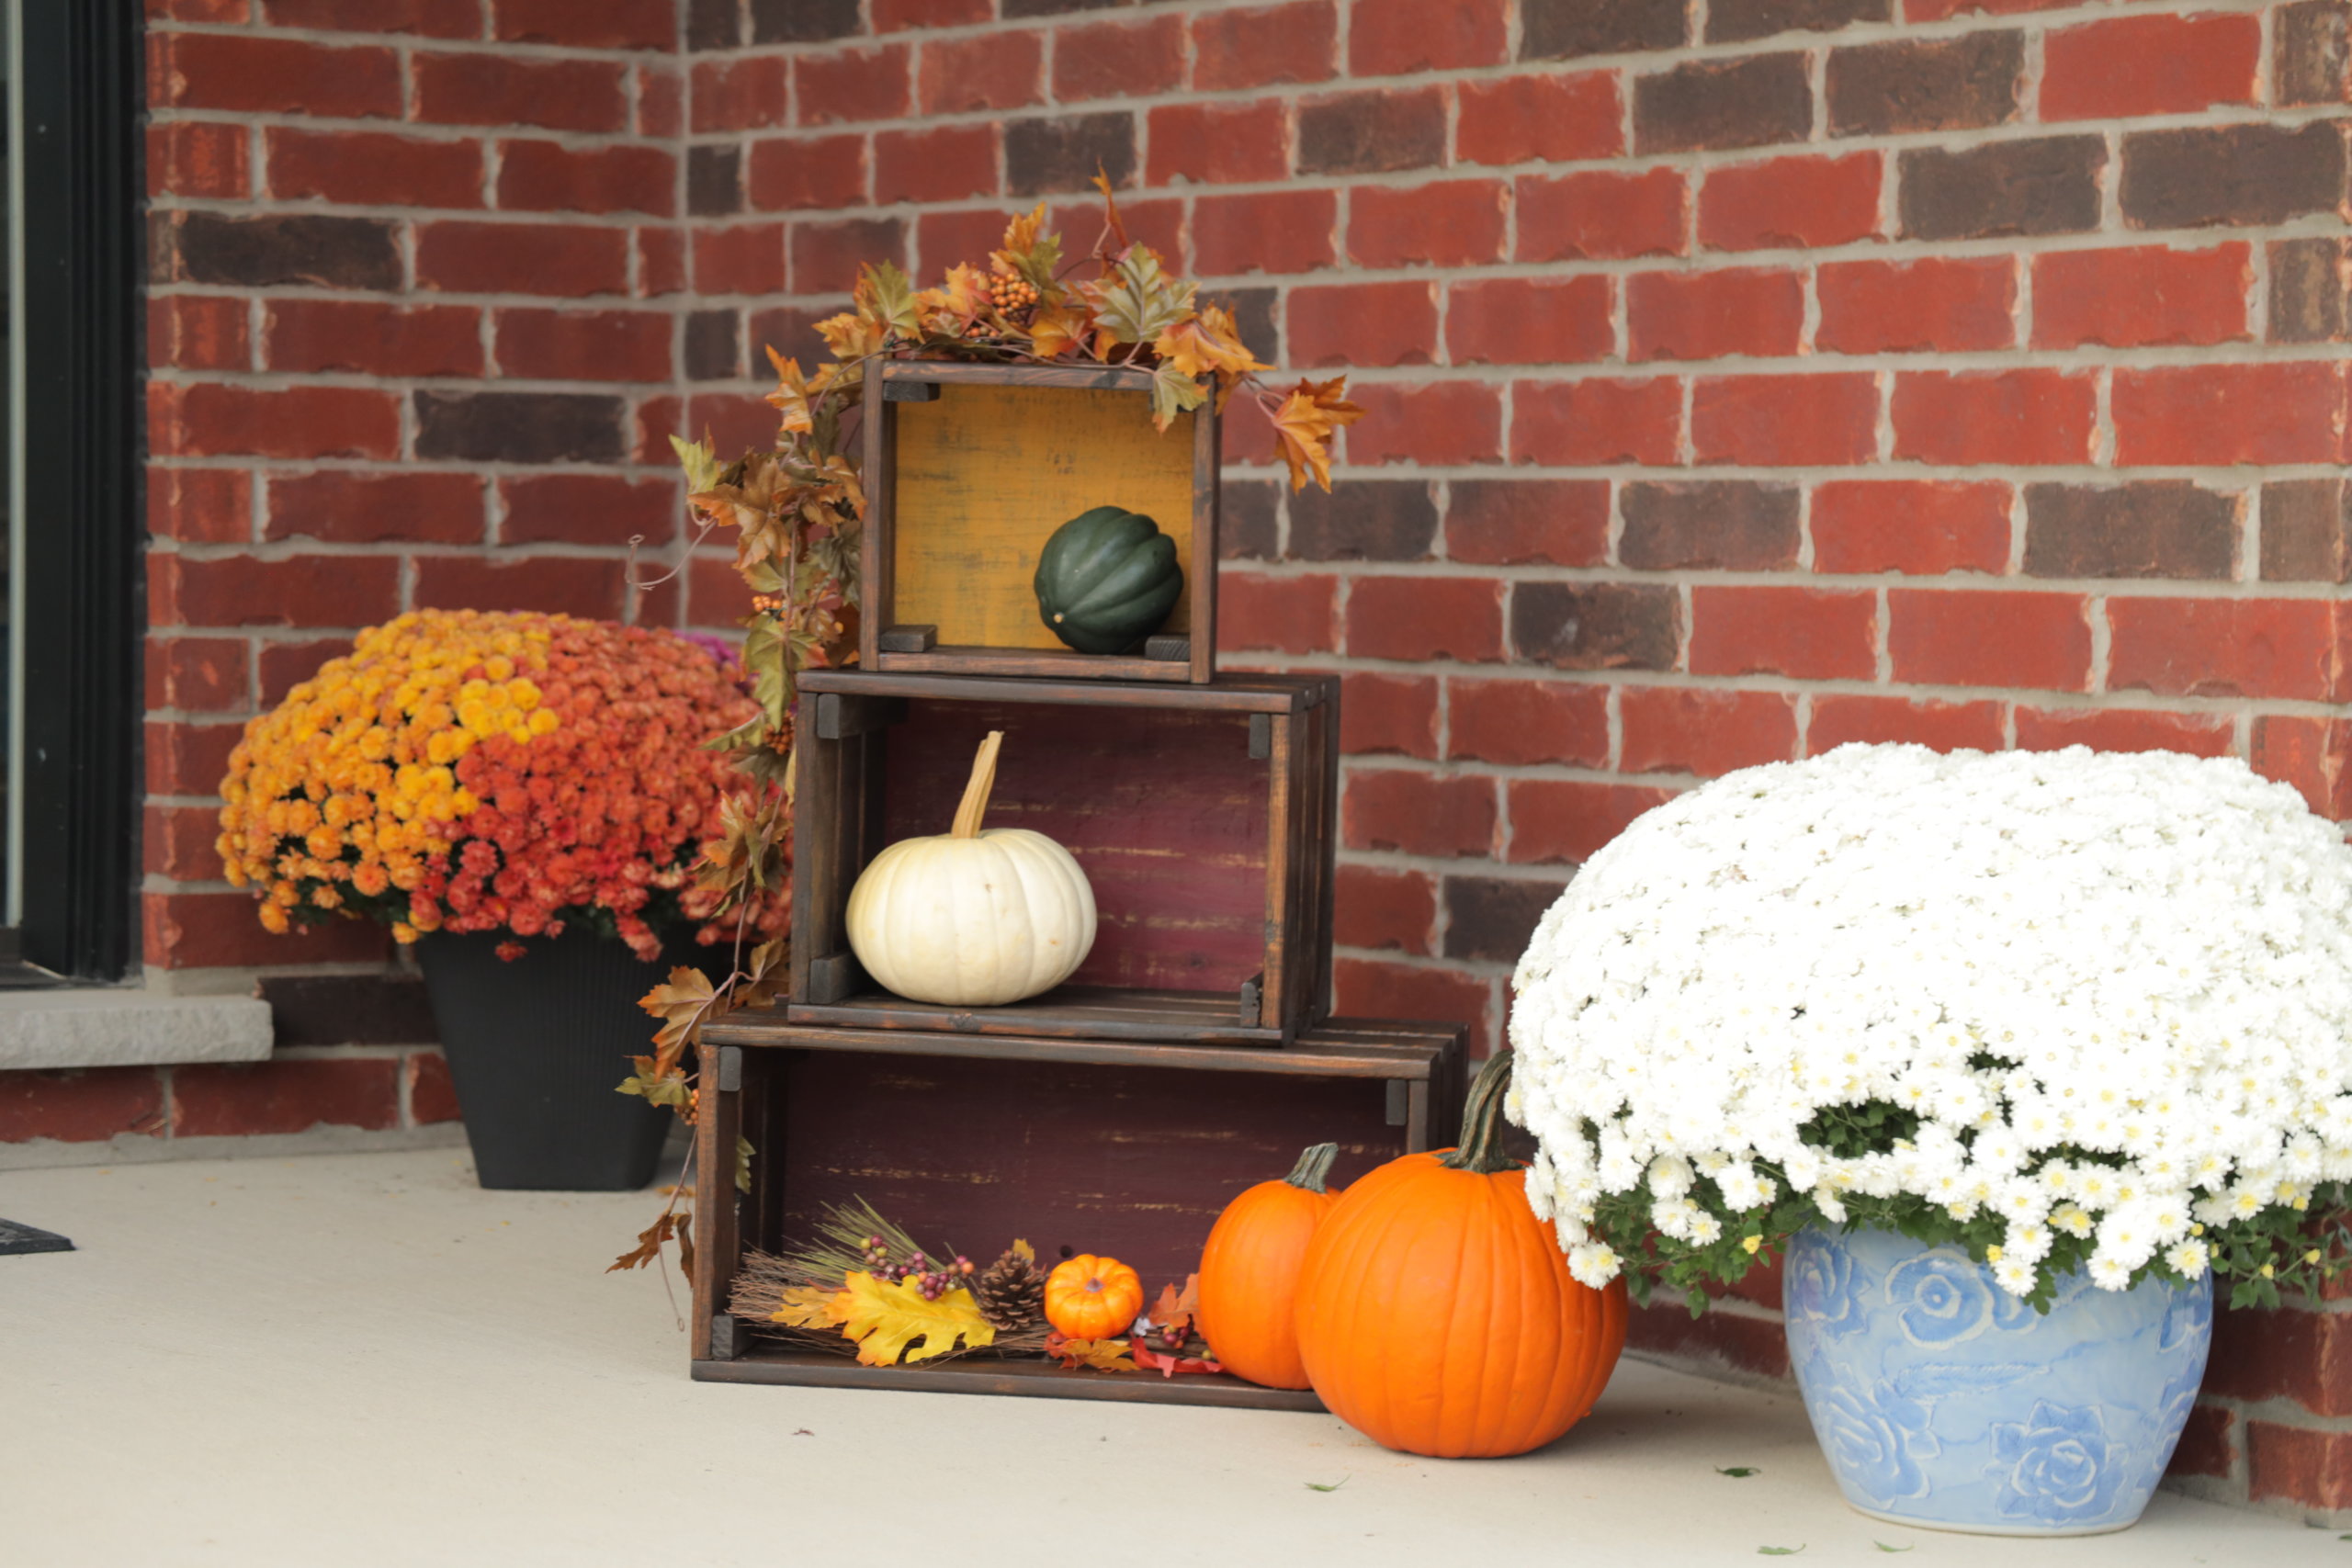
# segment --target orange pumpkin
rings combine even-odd
[[[1511,1071],[1510,1053],[1498,1053],[1481,1071],[1469,1098],[1460,1149],[1405,1156],[1376,1169],[1348,1190],[1316,1233],[1303,1262],[1296,1320],[1298,1346],[1311,1385],[1332,1412],[1387,1448],[1437,1457],[1498,1457],[1529,1451],[1558,1438],[1591,1409],[1623,1347],[1627,1308],[1623,1281],[1597,1292],[1572,1279],[1553,1229],[1536,1218],[1524,1193],[1524,1171],[1498,1155],[1499,1112]]]
[[[1270,1388],[1305,1389],[1309,1383],[1297,1347],[1295,1314],[1300,1265],[1315,1231],[1339,1198],[1326,1184],[1338,1145],[1325,1142],[1304,1150],[1288,1178],[1257,1183],[1227,1205],[1207,1239],[1199,1269],[1197,1324],[1227,1371]]]
[[[1080,1254],[1059,1264],[1047,1277],[1045,1288],[1045,1312],[1050,1325],[1067,1337],[1090,1340],[1114,1337],[1125,1332],[1143,1307],[1144,1290],[1136,1270],[1113,1258]]]

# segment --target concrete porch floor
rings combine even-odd
[[[1744,1563],[1766,1547],[1802,1548],[1805,1561],[1883,1562],[1880,1542],[1920,1564],[2006,1559],[2055,1565],[2352,1562],[2335,1534],[2161,1494],[2139,1528],[2114,1537],[2013,1543],[1875,1524],[1842,1506],[1796,1402],[1626,1361],[1594,1416],[1550,1450],[1512,1461],[1446,1463],[1388,1453],[1327,1416],[1069,1402],[696,1384],[685,1377],[685,1343],[656,1278],[599,1272],[653,1213],[655,1198],[482,1192],[460,1150],[15,1172],[0,1175],[0,1215],[70,1235],[81,1251],[0,1258],[0,1560],[16,1568],[317,1568],[321,1565],[708,1565],[950,1560],[996,1568],[1067,1554],[1166,1565],[1483,1562]]]

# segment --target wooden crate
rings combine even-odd
[[[1213,675],[1219,463],[1217,420],[1211,405],[1181,415],[1164,434],[1151,424],[1148,371],[1123,367],[978,365],[884,360],[869,367],[862,469],[865,492],[860,665],[868,671],[990,674],[1151,682],[1205,683]],[[1092,656],[1067,649],[1040,620],[1032,581],[1039,553],[1054,529],[1082,512],[1109,503],[1149,515],[1175,543],[1186,586],[1167,622],[1138,656]]]
[[[1279,1043],[1329,1011],[1337,775],[1338,679],[1326,676],[1226,677],[1198,687],[839,671],[802,676],[794,855],[791,1021],[798,1023],[1147,1041]],[[1086,870],[1099,905],[1096,946],[1068,986],[1000,1008],[959,1009],[912,1002],[876,988],[852,955],[843,926],[848,897],[860,870],[891,842],[947,830],[980,738],[989,728],[1005,730],[989,823],[1034,828],[1065,845]]]
[[[917,1236],[987,1261],[1016,1236],[1030,1239],[1044,1262],[1071,1251],[1108,1252],[1137,1267],[1150,1293],[1192,1271],[1216,1213],[1246,1186],[1286,1172],[1303,1146],[1326,1140],[1341,1145],[1334,1179],[1350,1182],[1386,1158],[1453,1142],[1465,1088],[1463,1031],[1448,1025],[1336,1020],[1278,1050],[796,1026],[774,1008],[732,1014],[705,1031],[697,1158],[700,1172],[731,1170],[739,1137],[752,1145],[750,1190],[696,1207],[692,1375],[704,1380],[1319,1408],[1311,1393],[1264,1389],[1225,1376],[1114,1376],[1027,1361],[967,1357],[943,1367],[876,1369],[762,1336],[725,1307],[745,1249],[773,1250],[803,1235],[823,1205],[862,1196]],[[732,1191],[703,1176],[700,1190]]]

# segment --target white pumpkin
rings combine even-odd
[[[1085,873],[1067,850],[1043,834],[1025,829],[980,829],[1003,733],[990,732],[981,745],[950,834],[905,840],[886,849],[860,874],[845,912],[848,939],[860,964],[881,987],[915,1001],[966,1007],[1003,1005],[1048,991],[1072,975],[1089,953],[1096,932],[1096,905]]]

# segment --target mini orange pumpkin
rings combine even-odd
[[[1309,1382],[1298,1350],[1295,1322],[1300,1266],[1314,1233],[1339,1198],[1326,1184],[1338,1145],[1325,1142],[1304,1150],[1288,1178],[1257,1183],[1232,1201],[1220,1215],[1206,1242],[1199,1271],[1197,1324],[1226,1370],[1261,1386],[1305,1389]]]
[[[1114,1337],[1125,1332],[1143,1307],[1144,1290],[1136,1270],[1113,1258],[1080,1254],[1061,1263],[1050,1272],[1045,1286],[1045,1314],[1050,1325],[1067,1337],[1090,1340]]]
[[[1303,1261],[1295,1325],[1302,1359],[1316,1392],[1334,1413],[1385,1447],[1436,1457],[1497,1457],[1525,1452],[1555,1439],[1591,1409],[1623,1347],[1627,1309],[1623,1280],[1597,1292],[1573,1280],[1553,1230],[1534,1216],[1524,1191],[1524,1172],[1498,1152],[1499,1112],[1511,1071],[1510,1053],[1498,1053],[1482,1070],[1469,1098],[1460,1149],[1405,1156],[1363,1177],[1343,1196],[1317,1229]]]

